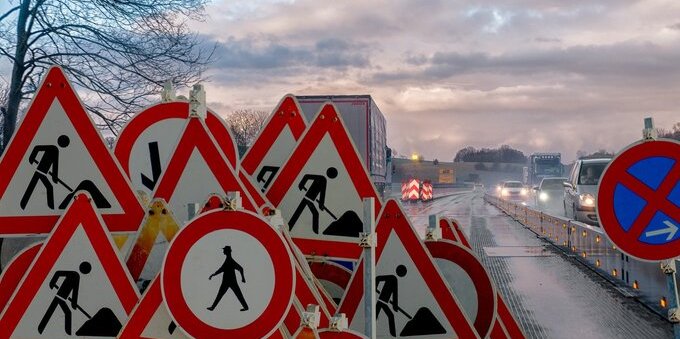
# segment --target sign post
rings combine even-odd
[[[623,252],[641,260],[652,261],[662,261],[661,268],[667,276],[667,283],[669,290],[669,303],[668,318],[674,328],[674,337],[680,339],[680,312],[678,306],[677,273],[677,258],[680,254],[680,196],[680,142],[657,138],[652,118],[645,118],[642,140],[632,144],[618,154],[607,167],[602,176],[598,189],[598,218],[609,239]]]
[[[364,310],[366,319],[364,332],[367,337],[372,339],[376,338],[375,328],[376,324],[376,319],[375,314],[376,310],[375,297],[376,286],[375,281],[375,247],[376,243],[375,228],[375,205],[374,198],[363,198],[364,207],[363,220],[363,231],[361,245],[363,247],[364,265]]]

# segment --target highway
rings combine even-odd
[[[673,332],[670,323],[633,298],[626,297],[611,283],[569,255],[539,238],[532,232],[484,200],[482,192],[466,192],[424,203],[404,203],[405,210],[412,218],[413,225],[422,237],[425,233],[429,214],[438,214],[458,220],[474,250],[480,257],[528,337],[535,338],[671,338]]]

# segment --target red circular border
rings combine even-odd
[[[651,141],[640,141],[632,144],[622,151],[607,167],[603,173],[598,187],[597,204],[597,214],[601,226],[611,241],[624,253],[642,260],[651,261],[657,261],[680,256],[680,238],[660,246],[643,243],[638,240],[639,236],[631,237],[621,226],[617,219],[614,211],[613,200],[614,189],[619,182],[619,173],[624,173],[635,163],[645,158],[657,156],[668,157],[680,162],[680,142],[664,139]]]
[[[151,126],[161,121],[172,119],[181,119],[186,120],[189,116],[189,103],[181,101],[160,103],[147,108],[133,117],[123,128],[114,147],[114,154],[127,176],[130,177],[129,163],[132,149],[134,144],[140,136],[145,131]],[[236,153],[233,138],[219,116],[212,111],[208,110],[205,122],[210,132],[219,145],[220,150],[224,153],[232,167],[236,168]]]
[[[496,313],[496,290],[493,283],[486,270],[479,260],[469,249],[449,240],[440,240],[438,241],[426,241],[425,244],[428,250],[434,259],[440,259],[449,261],[461,267],[470,277],[475,285],[477,297],[478,306],[474,324],[475,329],[482,339],[491,332]]]
[[[266,337],[276,330],[285,317],[292,302],[295,283],[294,266],[291,255],[281,235],[264,221],[254,214],[243,211],[213,211],[205,214],[196,219],[183,228],[175,237],[169,247],[161,274],[161,285],[164,299],[167,305],[169,312],[178,325],[192,337],[201,338],[214,338],[227,336],[237,338],[257,338]],[[212,232],[226,229],[242,231],[252,236],[262,243],[272,259],[274,270],[274,291],[269,303],[262,314],[254,321],[242,327],[234,329],[222,329],[214,327],[205,323],[192,312],[183,296],[181,286],[181,273],[183,264],[190,249],[198,240]]]

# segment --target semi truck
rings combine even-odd
[[[311,122],[325,102],[332,102],[338,110],[356,148],[379,194],[383,195],[385,190],[389,183],[388,176],[392,173],[388,169],[388,151],[386,143],[386,123],[384,115],[370,95],[316,95],[314,96],[296,96],[299,104],[307,120]]]
[[[559,177],[563,175],[563,166],[561,162],[561,153],[533,153],[528,158],[527,165],[524,169],[524,184],[531,187],[538,185],[543,178],[550,177]]]

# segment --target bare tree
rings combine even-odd
[[[164,81],[170,79],[179,87],[198,81],[212,55],[214,47],[207,46],[187,28],[187,19],[200,19],[207,0],[94,0],[90,1],[54,0],[9,0],[9,9],[0,15],[0,58],[8,59],[12,64],[2,138],[6,143],[13,133],[22,102],[36,90],[40,76],[53,64],[61,65],[79,88],[79,93],[100,127],[108,129],[115,135],[130,115],[148,104],[155,93],[159,91]]]
[[[9,95],[9,88],[7,83],[4,78],[0,77],[0,126],[3,126],[5,120],[5,116],[6,112],[8,99]],[[4,141],[2,137],[3,133],[2,129],[0,129],[0,155],[4,147]]]
[[[241,109],[233,112],[226,117],[227,124],[232,134],[239,149],[239,151],[244,150],[254,142],[259,132],[264,126],[269,114],[264,111],[248,109]]]

